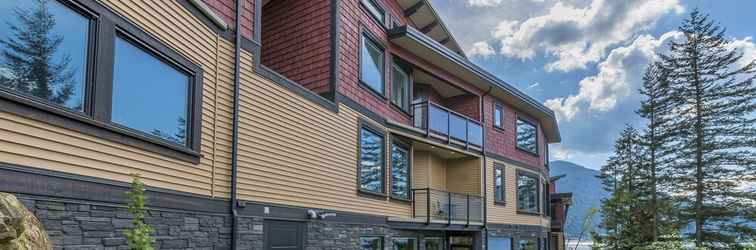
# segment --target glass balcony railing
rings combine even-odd
[[[429,224],[434,221],[438,222],[442,221],[449,224],[459,224],[482,223],[483,197],[476,195],[456,193],[428,188],[421,188],[417,189],[412,189],[412,200],[413,218],[425,219],[427,224]]]
[[[456,141],[462,144],[482,147],[482,127],[480,123],[468,117],[455,112],[444,107],[428,101],[422,101],[413,103],[413,126],[425,130],[430,133],[445,137],[450,141]]]

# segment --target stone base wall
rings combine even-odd
[[[36,215],[43,225],[50,237],[55,249],[129,249],[126,242],[124,231],[132,226],[132,216],[127,210],[125,205],[97,203],[59,199],[17,195],[29,210]],[[149,210],[144,221],[155,229],[156,249],[230,249],[231,217],[226,214],[220,214],[201,213],[172,210]],[[240,232],[251,235],[242,235],[248,239],[256,239],[255,233],[262,236],[262,228],[258,228],[260,232],[256,233],[254,229],[252,219],[240,219]]]
[[[25,195],[16,194],[19,199],[41,222],[49,235],[55,249],[84,249],[129,250],[124,231],[132,227],[132,215],[128,212],[125,204],[113,204]],[[163,209],[149,209],[145,221],[155,229],[155,249],[231,249],[231,217],[223,211],[216,213],[208,213]],[[391,249],[392,239],[396,237],[413,237],[417,239],[419,250],[425,250],[425,240],[430,237],[438,237],[442,238],[446,236],[443,231],[399,230],[384,224],[378,225],[311,220],[306,222],[306,237],[304,242],[306,250],[329,249],[360,249],[360,236],[382,236],[384,240],[384,249]],[[254,216],[239,216],[238,221],[238,249],[264,249],[264,227],[266,218]],[[475,233],[476,249],[481,249],[481,233]]]

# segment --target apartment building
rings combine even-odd
[[[0,191],[16,194],[43,223],[57,248],[74,249],[120,249],[126,246],[123,230],[130,226],[126,195],[133,174],[139,174],[147,186],[150,211],[145,221],[155,227],[156,247],[165,249],[548,249],[550,234],[548,145],[561,140],[553,111],[469,61],[429,0],[41,0],[37,1],[2,1],[0,15]]]

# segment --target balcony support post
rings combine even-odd
[[[411,189],[412,205],[412,217],[413,219],[416,218],[416,191],[415,189]]]
[[[425,189],[426,193],[426,211],[427,209],[426,216],[426,225],[429,225],[431,220],[431,211],[430,206],[431,208],[430,190],[431,192],[430,188],[427,188]]]
[[[447,192],[448,202],[447,207],[448,205],[448,212],[447,217],[448,221],[448,225],[451,225],[452,217],[452,197],[453,193],[449,192]]]
[[[467,228],[470,224],[470,196],[468,193],[466,196],[466,207],[467,217],[466,226]]]

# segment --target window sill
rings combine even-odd
[[[411,199],[407,198],[396,197],[396,196],[391,195],[390,198],[391,201],[393,201],[407,204],[412,202]]]
[[[389,99],[383,94],[375,90],[366,83],[360,79],[358,85],[362,88],[366,90],[376,97],[376,98],[380,99],[385,102],[386,101]]]
[[[496,125],[492,126],[495,129],[493,130],[497,132],[504,133],[505,131],[505,129],[503,127],[495,126]]]
[[[518,150],[528,154],[535,157],[539,157],[539,154],[537,153],[533,153],[535,152],[530,151],[519,146],[515,146]]]
[[[526,211],[517,210],[517,214],[519,215],[536,216],[541,217],[541,213],[536,212],[532,212]]]
[[[80,133],[137,148],[175,159],[195,164],[199,163],[201,157],[200,153],[196,150],[162,141],[121,127],[116,125],[95,120],[89,117],[36,101],[32,99],[4,91],[0,89],[0,111],[6,112],[40,122],[60,127]]]
[[[385,200],[387,197],[388,196],[384,193],[378,193],[366,190],[360,189],[358,189],[357,194],[362,197],[374,199]]]
[[[494,205],[499,206],[506,206],[506,202],[502,201],[494,201]]]

